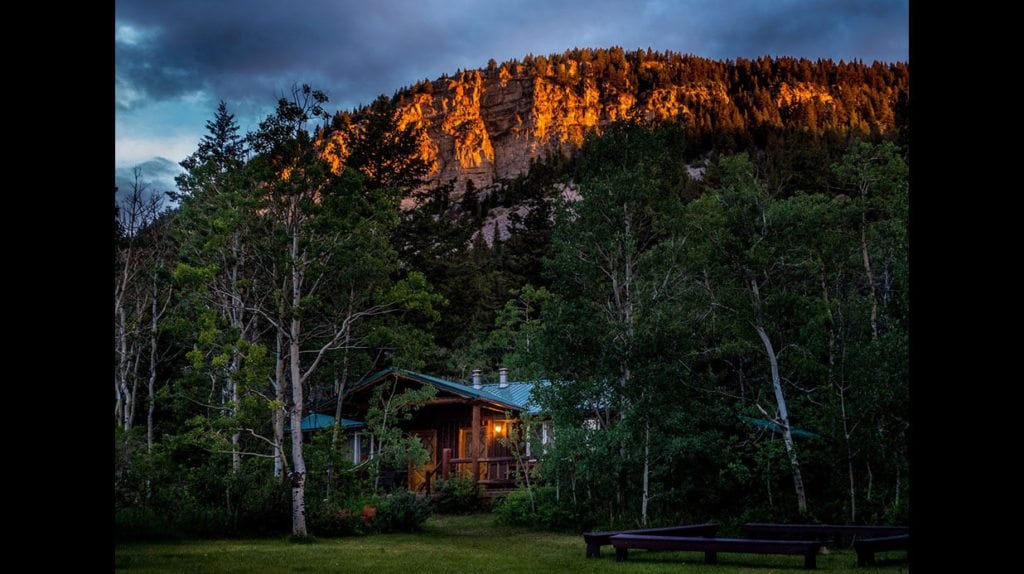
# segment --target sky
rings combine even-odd
[[[718,59],[753,58],[765,55],[891,62],[908,60],[908,0],[292,0],[115,0],[115,177],[122,190],[135,165],[154,188],[172,190],[177,163],[193,152],[220,100],[224,100],[244,131],[254,128],[292,86],[307,83],[329,94],[331,109],[350,110],[421,80],[485,66],[491,57],[499,62],[524,56],[557,53],[576,47],[667,50]]]

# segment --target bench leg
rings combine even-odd
[[[627,560],[628,556],[628,549],[624,547],[615,549],[616,553],[616,561],[621,562]]]
[[[593,558],[591,557],[600,558],[600,545],[596,543],[588,543],[586,547],[586,558]]]
[[[717,551],[705,551],[705,562],[708,564],[718,564],[717,557]]]
[[[858,550],[858,566],[868,566],[874,563],[874,551],[862,550]]]
[[[804,565],[806,569],[816,569],[816,558],[817,552],[812,552],[814,553],[809,553],[805,554],[805,563]]]

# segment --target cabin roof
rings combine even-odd
[[[331,428],[335,423],[335,419],[333,416],[317,413],[313,413],[306,416],[301,419],[301,429],[303,432],[315,430],[321,430]],[[366,426],[365,422],[344,418],[342,418],[342,426],[345,430],[362,428]],[[290,425],[287,425],[285,430],[290,432]]]
[[[467,398],[483,400],[493,403],[502,408],[533,413],[539,412],[539,407],[531,399],[531,393],[536,383],[530,382],[509,382],[505,388],[500,388],[499,384],[494,383],[484,384],[480,390],[468,385],[413,371],[391,367],[368,376],[354,386],[350,392],[354,392],[373,384],[388,375],[395,374],[401,377],[419,382]]]

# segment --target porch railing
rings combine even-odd
[[[515,487],[517,476],[521,478],[523,474],[532,470],[538,462],[536,458],[524,459],[522,464],[518,464],[517,459],[511,456],[498,457],[458,458],[452,457],[451,449],[445,448],[442,453],[442,459],[433,470],[427,473],[425,487],[426,492],[430,492],[432,480],[443,479],[453,476],[462,476],[472,478],[474,463],[479,462],[479,475],[476,481],[488,488]]]

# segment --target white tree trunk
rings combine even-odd
[[[825,279],[825,274],[822,270],[819,275],[828,328],[828,383],[835,391],[839,399],[841,419],[843,427],[848,473],[848,493],[850,501],[850,517],[851,523],[856,523],[856,487],[851,440],[852,429],[850,427],[845,402],[845,395],[846,389],[845,380],[835,382],[835,354],[836,340],[834,316],[831,310],[831,306]]]
[[[641,522],[643,526],[647,525],[649,494],[649,480],[650,458],[650,434],[649,423],[646,423],[645,428],[644,462],[643,475],[642,509],[641,516]]]
[[[878,305],[874,279],[870,261],[866,235],[866,229],[867,225],[865,209],[862,213],[861,230],[861,246],[863,262],[870,293],[870,321],[873,340],[877,339],[878,335],[877,317],[878,315]],[[866,189],[862,189],[862,195],[866,202]]]
[[[241,459],[239,445],[241,433],[237,429],[238,425],[237,420],[240,404],[237,382],[237,372],[241,359],[237,346],[233,353],[233,357],[229,369],[228,382],[231,398],[231,416],[236,419],[236,431],[231,435],[232,455],[232,472],[236,474],[240,471]]]
[[[148,387],[147,432],[147,453],[151,455],[153,448],[153,418],[156,400],[155,393],[155,389],[157,374],[158,325],[160,313],[158,313],[158,299],[157,286],[154,279],[151,307],[149,368]]]
[[[804,515],[807,511],[806,495],[797,454],[792,436],[789,420],[788,411],[780,378],[777,357],[767,333],[761,325],[754,326],[763,343],[770,362],[771,375],[773,387],[780,418],[782,423],[784,444],[789,455],[799,512]]]
[[[308,534],[306,526],[305,513],[304,490],[306,470],[303,453],[301,422],[304,405],[300,357],[300,349],[301,321],[294,313],[291,320],[289,356],[290,370],[290,382],[292,394],[291,423],[292,463],[291,479],[292,493],[292,536],[304,537]],[[299,246],[298,233],[293,231],[292,240],[291,306],[296,310],[301,300],[302,278],[298,263]]]
[[[283,447],[284,443],[284,433],[286,410],[281,406],[286,404],[287,394],[287,386],[285,380],[285,366],[283,334],[279,331],[276,336],[275,378],[273,383],[275,394],[276,405],[272,413],[272,420],[274,436],[274,445],[275,457],[274,476],[279,477],[288,472],[288,465]]]
[[[115,409],[115,425],[123,425],[127,407],[126,402],[127,376],[129,360],[127,350],[127,332],[124,306],[119,304],[116,310],[117,320],[117,366],[115,376],[115,394],[116,398]]]

